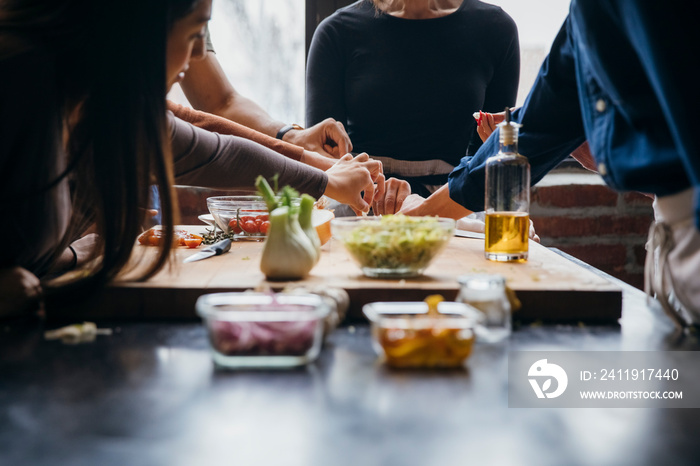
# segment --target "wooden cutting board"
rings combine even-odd
[[[463,274],[492,273],[503,275],[522,303],[522,308],[513,317],[522,321],[605,323],[615,323],[621,316],[622,291],[618,286],[536,243],[530,242],[530,259],[523,263],[499,263],[488,261],[483,256],[484,239],[453,237],[448,245],[434,260],[422,277],[402,280],[375,279],[364,277],[341,243],[333,239],[322,248],[321,259],[307,279],[290,284],[334,286],[345,289],[351,297],[350,320],[362,318],[361,308],[365,303],[377,301],[407,301],[422,300],[426,295],[438,293],[453,301],[460,289],[456,278]],[[206,293],[228,291],[241,291],[267,285],[275,289],[285,288],[289,282],[267,282],[259,267],[263,242],[233,242],[230,252],[220,256],[185,264],[181,260],[199,251],[182,248],[175,251],[173,265],[145,283],[121,283],[111,286],[90,304],[89,317],[95,319],[190,319],[196,317],[194,305],[197,297]],[[155,248],[136,245],[133,259],[155,255]],[[187,227],[201,233],[202,227]]]

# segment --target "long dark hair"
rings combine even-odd
[[[155,257],[136,279],[148,279],[168,262],[176,210],[170,149],[166,124],[166,51],[167,35],[174,23],[192,10],[199,0],[10,0],[0,5],[0,25],[14,37],[20,39],[15,50],[41,48],[56,58],[57,101],[53,109],[63,128],[68,128],[68,167],[47,189],[70,177],[74,216],[55,257],[83,231],[87,223],[95,223],[100,239],[98,246],[101,258],[87,276],[68,285],[48,289],[48,297],[57,303],[85,292],[114,279],[129,261],[135,240],[143,225],[151,184],[159,188],[164,239]],[[54,147],[54,154],[60,153],[63,147]]]

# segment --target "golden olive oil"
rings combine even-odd
[[[504,119],[498,126],[499,132],[499,152],[488,158],[485,165],[485,201],[484,205],[486,214],[485,243],[485,259],[496,261],[525,261],[528,257],[530,190],[531,182],[529,160],[518,153],[518,139],[520,124],[511,120],[510,108],[506,108]]]
[[[487,259],[497,261],[511,261],[526,260],[528,256],[529,220],[529,215],[525,212],[494,212],[486,214],[485,239],[485,255]]]

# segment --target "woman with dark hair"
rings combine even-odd
[[[255,144],[199,130],[166,114],[165,96],[170,86],[182,78],[191,56],[203,52],[203,31],[211,13],[211,0],[103,1],[9,0],[0,5],[0,172],[6,177],[0,185],[0,216],[3,220],[3,233],[14,242],[0,250],[0,316],[19,313],[36,307],[39,297],[50,294],[57,300],[92,290],[116,277],[126,265],[144,220],[151,185],[158,186],[165,237],[154,258],[138,279],[150,278],[168,262],[176,205],[171,189],[174,179],[207,186],[252,186],[253,175],[281,173],[281,182],[296,185],[313,194],[336,194],[361,209],[369,207],[374,189],[370,172],[378,173],[380,165],[365,158],[342,161],[326,173],[295,162]],[[92,223],[98,234],[93,256],[98,258],[78,281],[53,290],[41,285],[39,278],[66,262],[76,262],[68,246]],[[369,194],[365,201],[359,196],[362,190]]]
[[[0,90],[0,165],[4,178],[1,188],[3,232],[15,244],[0,251],[0,314],[18,312],[34,306],[41,290],[38,277],[43,276],[58,262],[71,241],[93,221],[100,236],[96,248],[102,259],[86,280],[90,286],[104,283],[115,277],[127,262],[144,219],[144,206],[148,205],[149,183],[159,186],[166,237],[163,244],[171,244],[173,219],[172,172],[169,157],[165,103],[166,35],[180,19],[208,6],[209,2],[192,0],[141,2],[134,0],[119,2],[17,0],[6,2],[0,8],[0,75],[3,81]],[[169,250],[163,245],[142,278],[150,277],[166,263]]]

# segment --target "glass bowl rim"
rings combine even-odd
[[[331,225],[346,226],[357,224],[363,222],[378,223],[382,218],[381,214],[380,216],[366,216],[344,217],[337,217],[331,220]],[[443,227],[447,227],[454,228],[456,222],[453,218],[434,216],[420,216],[412,217],[406,216],[409,218],[415,219],[420,218],[426,218],[437,219],[437,224]],[[396,226],[402,226],[400,227],[411,226],[421,226],[424,224],[417,222],[402,224],[397,222]]]
[[[259,203],[266,206],[265,202],[261,196],[249,195],[243,195],[239,196],[215,196],[206,198],[207,206],[211,208],[213,206],[221,208],[233,208],[242,204],[244,205],[255,204]]]
[[[483,320],[483,313],[469,304],[455,301],[444,301],[438,304],[438,312],[445,317],[437,318],[433,317],[416,319],[412,316],[427,316],[428,308],[426,303],[422,301],[410,301],[404,302],[398,301],[396,302],[376,302],[365,304],[363,308],[363,313],[373,325],[407,328],[425,328],[435,326],[428,324],[439,322],[441,327],[473,328]],[[380,308],[384,306],[388,308],[393,307],[399,309],[403,308],[420,307],[425,309],[421,312],[413,312],[405,310],[401,312],[381,312]],[[406,323],[406,325],[396,325],[401,323]]]
[[[329,301],[321,296],[310,293],[305,294],[242,292],[224,292],[222,293],[211,293],[202,295],[196,300],[195,308],[198,315],[207,321],[276,322],[308,321],[321,320],[326,317],[331,310]],[[220,307],[245,305],[254,306],[266,306],[272,304],[274,296],[280,304],[303,306],[303,309],[293,310],[248,310],[222,309]]]

